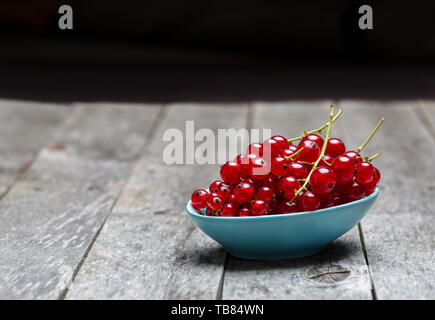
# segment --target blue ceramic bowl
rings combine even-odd
[[[241,258],[257,260],[295,258],[314,254],[351,229],[360,221],[375,201],[379,193],[378,187],[373,194],[360,200],[337,206],[310,212],[302,212],[290,214],[248,217],[219,217],[202,215],[196,212],[189,201],[186,209],[196,225],[205,233],[224,247],[231,255]]]

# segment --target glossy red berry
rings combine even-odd
[[[376,168],[374,168],[374,171],[373,180],[375,184],[378,184],[381,178],[381,176],[379,170]]]
[[[363,198],[365,194],[365,190],[362,184],[359,183],[355,181],[345,185],[345,192],[346,200],[349,201],[353,201],[358,200]]]
[[[257,216],[266,215],[268,211],[268,207],[266,203],[262,200],[255,200],[250,206],[250,211],[253,216]]]
[[[288,149],[294,152],[296,152],[298,149],[298,147],[297,147],[292,144],[288,146],[290,147]]]
[[[263,155],[263,145],[260,143],[253,143],[248,146],[246,154],[254,154],[259,157],[262,157]]]
[[[286,176],[281,178],[279,185],[280,194],[285,198],[288,199],[292,199],[295,195],[296,191],[300,188],[300,184],[296,178],[292,176]]]
[[[328,194],[324,195],[318,195],[320,202],[320,207],[318,208],[322,209],[334,206],[335,205],[333,196],[331,194]]]
[[[296,156],[292,157],[295,152],[296,151],[288,149],[284,149],[282,150],[281,151],[281,156],[287,159],[289,160],[287,161],[293,161],[298,157]]]
[[[219,185],[217,193],[219,197],[220,196],[225,202],[231,195],[231,190],[229,186],[227,184],[223,183]]]
[[[240,178],[244,175],[243,172],[242,166],[233,161],[228,161],[228,162],[224,164],[221,168],[220,173],[220,175],[223,181],[229,184],[235,184],[240,182]]]
[[[271,171],[274,175],[279,177],[282,176],[287,175],[289,170],[289,166],[288,162],[284,157],[278,156],[273,158],[272,157],[271,166]]]
[[[293,162],[289,164],[288,176],[289,175],[294,177],[297,179],[303,179],[307,177],[308,173],[306,168],[304,165],[304,164],[297,162]]]
[[[281,151],[289,148],[289,143],[286,138],[285,138],[282,136],[276,135],[271,138],[272,139],[278,142],[279,146]]]
[[[191,202],[193,207],[197,210],[208,207],[207,206],[207,199],[209,195],[209,194],[206,190],[200,189],[198,189],[194,191],[191,196]]]
[[[367,196],[373,193],[376,189],[376,184],[373,179],[372,181],[368,183],[363,185],[365,192],[365,196]]]
[[[335,159],[335,158],[329,155],[325,154],[319,162],[319,164],[318,166],[330,167]]]
[[[318,158],[320,154],[321,150],[319,145],[317,142],[310,140],[304,140],[303,142],[302,140],[298,146],[298,150],[302,149],[303,148],[304,149],[300,151],[298,155],[298,159],[305,162],[315,162]]]
[[[354,162],[355,166],[361,163],[362,162],[362,158],[359,153],[358,153],[354,151],[346,151],[343,155],[348,157]]]
[[[250,174],[251,166],[253,162],[258,156],[254,154],[243,154],[236,157],[235,161],[241,165],[242,167],[242,171],[244,176],[249,176]]]
[[[283,201],[281,201],[278,205],[278,213],[281,214],[289,214],[298,212],[298,207],[296,203],[296,202],[292,201],[294,202],[289,203],[289,201],[285,200]]]
[[[215,193],[211,193],[207,200],[207,206],[213,210],[217,210],[221,209],[224,203],[224,200],[216,194]]]
[[[274,198],[274,191],[271,186],[263,185],[265,186],[260,187],[258,191],[257,190],[256,199],[259,200],[263,200],[266,204],[270,204]]]
[[[332,165],[332,169],[335,173],[337,178],[337,184],[345,184],[350,182],[353,180],[355,171],[355,166],[354,161],[352,161],[349,157],[345,156],[339,156],[333,161]]]
[[[301,142],[308,141],[312,141],[316,143],[319,147],[321,149],[323,145],[324,141],[324,140],[320,135],[316,134],[309,134],[301,139]]]
[[[318,196],[310,191],[304,193],[300,199],[298,199],[298,205],[300,210],[303,211],[313,211],[319,209],[320,205],[320,200]]]
[[[315,169],[312,174],[310,178],[310,185],[313,192],[322,195],[330,193],[334,188],[336,184],[336,175],[332,169],[325,167],[320,167]]]
[[[210,193],[217,193],[219,185],[223,183],[222,181],[218,180],[217,180],[213,182],[212,183],[209,188]]]
[[[265,159],[261,158],[256,158],[253,162],[251,166],[251,177],[257,180],[262,180],[267,179],[270,172],[270,166],[268,162]]]
[[[242,217],[243,216],[252,216],[251,213],[250,209],[248,208],[243,208],[239,209],[239,210],[237,215]]]
[[[268,139],[263,142],[263,157],[267,158],[269,160],[274,157],[280,154],[281,149],[279,144],[276,140],[272,139]]]
[[[234,203],[225,203],[222,208],[221,211],[221,215],[225,217],[227,217],[236,216],[236,215],[238,211],[238,205]]]
[[[251,183],[245,182],[241,182],[234,188],[233,193],[235,197],[235,201],[236,201],[241,204],[243,204],[249,202],[253,199],[255,195],[255,191],[254,187]]]
[[[346,150],[345,143],[344,145],[343,141],[337,138],[330,138],[328,140],[325,152],[325,154],[329,155],[334,158],[339,156],[343,154]]]
[[[366,184],[372,181],[374,177],[375,173],[374,168],[372,164],[368,162],[362,162],[356,166],[356,170],[355,179],[358,182],[362,184]]]

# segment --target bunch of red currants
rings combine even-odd
[[[288,139],[278,135],[266,140],[262,143],[252,143],[247,149],[246,153],[238,155],[233,161],[229,161],[222,166],[220,172],[221,180],[213,181],[208,190],[202,189],[195,190],[191,197],[192,206],[202,214],[204,209],[206,215],[229,217],[238,216],[255,216],[312,211],[339,205],[358,200],[373,193],[380,179],[380,172],[370,162],[381,154],[379,153],[371,157],[362,157],[360,153],[379,127],[383,120],[379,122],[377,126],[361,147],[353,151],[347,150],[343,141],[337,138],[329,138],[330,129],[333,122],[338,118],[342,110],[334,117],[332,105],[329,122],[318,129],[308,132],[300,137]],[[327,129],[324,139],[320,134],[325,128]],[[294,141],[300,141],[295,146]]]

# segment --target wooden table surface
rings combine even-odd
[[[0,299],[435,299],[435,293],[435,200],[435,101],[298,101],[221,105],[204,104],[134,105],[102,103],[53,104],[7,100],[0,100]],[[185,204],[194,188],[206,185],[218,176],[218,165],[167,165],[162,162],[163,132],[168,128],[184,129],[186,120],[195,120],[196,128],[273,128],[273,133],[296,137],[303,130],[317,127],[325,122],[330,102],[344,108],[343,116],[334,127],[334,134],[342,138],[349,147],[358,147],[380,118],[385,117],[384,125],[365,150],[369,156],[382,150],[383,155],[375,161],[382,174],[380,197],[359,225],[314,256],[294,260],[272,261],[248,261],[232,257],[220,246],[196,228],[184,210]]]

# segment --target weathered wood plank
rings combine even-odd
[[[76,269],[103,223],[126,181],[133,165],[132,161],[118,162],[127,153],[129,159],[138,156],[160,108],[154,107],[147,108],[99,105],[89,107],[81,106],[69,120],[63,132],[56,137],[57,142],[42,151],[28,170],[14,185],[0,204],[0,255],[2,259],[0,266],[0,298],[7,299],[17,298],[24,299],[54,299],[61,295],[71,280]],[[131,132],[127,127],[134,128]]]
[[[380,168],[382,176],[380,185],[381,191],[377,202],[362,222],[369,264],[372,272],[376,294],[379,299],[435,299],[435,258],[434,254],[435,220],[434,211],[435,173],[433,169],[435,154],[432,138],[419,120],[413,109],[415,102],[393,102],[387,103],[355,101],[344,101],[340,103],[344,108],[344,124],[348,142],[355,147],[359,146],[381,117],[385,117],[385,121],[380,130],[362,153],[369,156],[382,150],[383,155],[374,161],[374,165]]]
[[[415,106],[417,112],[420,118],[427,129],[434,139],[435,139],[435,101],[427,100],[423,100],[425,101],[418,101],[416,105]]]
[[[61,105],[31,103],[11,100],[0,100],[0,119],[1,123],[0,128],[0,196],[1,198],[15,180],[19,172],[29,164],[31,160],[35,157],[40,148],[51,141],[59,126],[71,110]]]
[[[215,165],[179,165],[169,166],[162,163],[162,150],[168,143],[162,141],[163,133],[168,128],[178,128],[184,132],[185,120],[194,120],[196,128],[211,128],[215,133],[218,128],[240,128],[246,126],[247,108],[242,106],[173,105],[168,107],[163,121],[142,159],[135,169],[128,183],[88,256],[66,297],[68,299],[215,299],[218,292],[220,280],[224,269],[225,253],[224,249],[196,228],[184,209],[191,192],[197,187],[207,187],[212,179],[218,178],[219,167]],[[226,112],[221,112],[224,107]]]
[[[248,261],[229,256],[223,286],[223,299],[371,299],[371,285],[359,238],[358,229],[354,228],[334,242],[317,255],[300,259],[276,261]],[[273,128],[273,134],[281,134],[287,137],[299,136],[304,129],[309,130],[319,127],[327,121],[330,101],[315,101],[311,102],[299,102],[268,104],[257,104],[252,127]],[[341,129],[340,119],[334,126],[334,134]]]

